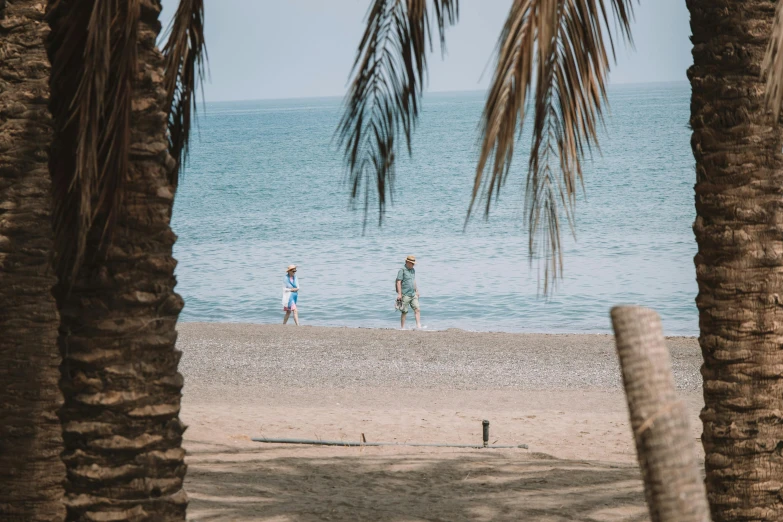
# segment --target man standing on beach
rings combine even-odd
[[[421,328],[420,318],[419,295],[415,279],[415,271],[414,266],[416,262],[415,256],[410,255],[405,259],[405,264],[399,271],[396,280],[397,298],[402,301],[401,316],[401,329],[405,329],[404,328],[409,307],[415,311],[416,327]]]

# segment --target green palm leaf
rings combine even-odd
[[[441,47],[444,47],[444,32],[447,25],[454,25],[458,16],[458,0],[375,0],[368,11],[367,24],[351,74],[355,74],[346,101],[344,113],[338,127],[339,144],[344,150],[351,191],[351,200],[355,201],[361,192],[364,182],[365,216],[368,208],[370,182],[374,177],[379,200],[379,222],[382,222],[387,195],[391,198],[395,169],[395,156],[399,147],[399,133],[403,134],[409,153],[411,145],[411,136],[417,120],[424,83],[426,79],[426,56],[428,48],[432,49],[431,12],[438,30]]]
[[[167,106],[169,110],[169,148],[171,156],[177,161],[176,166],[171,170],[169,178],[172,185],[177,186],[179,173],[187,157],[190,130],[196,110],[195,90],[202,85],[205,77],[205,63],[207,56],[204,35],[204,0],[181,0],[172,22],[163,52],[165,59],[165,86],[167,93]]]
[[[485,200],[485,217],[508,177],[515,142],[521,133],[529,101],[533,106],[532,124],[533,129],[526,188],[526,213],[529,229],[529,254],[532,260],[542,242],[544,263],[544,294],[562,271],[562,255],[560,239],[560,207],[572,229],[577,182],[582,182],[581,162],[586,151],[597,145],[599,125],[602,121],[602,105],[606,100],[606,87],[610,64],[606,44],[614,57],[614,43],[610,18],[614,19],[623,37],[631,43],[632,0],[609,0],[613,17],[609,16],[604,0],[515,0],[498,42],[496,68],[482,118],[481,129],[482,142],[468,217],[479,197]]]

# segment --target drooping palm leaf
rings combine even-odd
[[[443,49],[445,27],[456,23],[458,16],[458,0],[374,0],[368,12],[366,29],[360,44],[352,72],[355,76],[346,99],[345,110],[338,127],[339,143],[344,150],[351,191],[351,198],[354,202],[365,182],[365,213],[369,202],[369,183],[374,176],[379,200],[379,221],[382,221],[387,194],[391,198],[395,169],[395,156],[399,147],[399,135],[403,133],[409,153],[412,133],[419,113],[420,101],[426,76],[426,54],[432,47],[431,13],[439,34],[440,44]]]
[[[170,174],[170,182],[176,187],[180,169],[187,157],[189,136],[192,118],[196,111],[196,100],[194,94],[196,87],[202,85],[205,75],[206,50],[204,36],[204,0],[181,0],[173,20],[163,52],[165,59],[165,86],[167,93],[167,107],[169,107],[169,152],[178,163]]]
[[[122,205],[122,196],[129,166],[131,111],[134,77],[137,71],[137,36],[141,5],[140,0],[81,0],[77,2],[49,1],[47,18],[52,28],[47,46],[51,63],[51,108],[54,119],[54,135],[50,164],[53,186],[53,214],[55,241],[55,265],[63,283],[72,279],[82,262],[88,237],[99,226],[102,239],[110,238],[112,229]],[[97,216],[101,216],[101,223],[96,223]]]
[[[768,108],[772,110],[775,120],[778,120],[783,102],[783,1],[779,0],[777,5],[775,19],[772,33],[762,65],[762,71],[767,77],[767,81],[765,97]]]
[[[610,63],[604,34],[608,37],[608,48],[614,59],[614,44],[610,20],[616,21],[622,36],[631,43],[630,24],[633,14],[632,0],[515,0],[498,42],[496,68],[481,122],[482,143],[469,214],[478,199],[484,197],[486,216],[505,182],[511,165],[514,146],[525,119],[527,104],[532,101],[533,107],[531,152],[529,157],[526,193],[526,213],[529,229],[529,255],[533,258],[537,252],[539,233],[542,237],[544,262],[544,294],[562,270],[562,257],[560,239],[560,206],[572,227],[577,183],[582,181],[581,162],[586,150],[597,145],[598,128],[602,121],[602,105],[606,100],[606,88]],[[611,5],[612,17],[608,13],[606,3]]]

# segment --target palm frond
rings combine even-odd
[[[46,46],[52,66],[50,82],[51,92],[50,106],[54,119],[54,135],[50,163],[53,186],[53,214],[55,241],[55,265],[62,281],[66,282],[72,279],[83,260],[88,237],[96,226],[101,227],[101,241],[106,245],[122,205],[123,190],[129,167],[131,110],[134,78],[137,71],[137,45],[141,0],[84,0],[77,2],[50,0],[47,17],[52,29]]]
[[[776,123],[778,120],[783,102],[783,1],[778,1],[773,29],[762,65],[762,73],[767,76],[765,99],[768,108],[772,110]]]
[[[468,214],[469,218],[478,199],[485,199],[484,215],[488,216],[493,202],[498,196],[509,174],[515,142],[521,134],[528,102],[533,104],[531,149],[528,165],[525,212],[529,229],[529,254],[532,261],[538,250],[538,236],[542,235],[544,266],[544,293],[548,293],[550,281],[555,282],[562,269],[559,216],[562,208],[567,221],[572,228],[577,183],[582,181],[581,161],[587,151],[597,145],[598,129],[603,122],[602,104],[606,102],[606,88],[610,63],[607,49],[614,56],[614,42],[610,17],[615,21],[623,38],[631,43],[630,22],[633,16],[633,0],[515,0],[498,41],[496,67],[481,122],[481,147]],[[606,2],[611,3],[612,17],[607,13]]]
[[[409,154],[412,134],[419,114],[420,102],[426,77],[426,54],[432,47],[431,14],[434,10],[434,22],[437,27],[441,49],[445,44],[445,28],[456,23],[458,16],[458,0],[375,0],[368,11],[366,29],[360,44],[351,74],[355,75],[345,102],[345,109],[337,130],[340,146],[344,151],[352,202],[360,195],[365,182],[365,216],[369,202],[369,183],[374,176],[379,202],[379,222],[382,222],[387,195],[391,197],[395,174],[395,159],[400,143],[398,136],[402,132]]]
[[[169,145],[170,154],[177,162],[169,177],[171,183],[176,187],[181,167],[187,159],[189,137],[192,119],[196,111],[195,89],[203,84],[205,73],[206,49],[204,37],[204,0],[181,0],[172,22],[163,52],[165,60],[165,78],[164,83],[167,94]]]

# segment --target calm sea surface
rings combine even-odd
[[[697,335],[698,325],[693,257],[697,249],[691,228],[695,215],[693,199],[694,170],[687,129],[690,90],[687,83],[616,86],[610,90],[611,111],[599,154],[586,162],[584,192],[580,191],[576,211],[576,238],[565,236],[564,276],[549,299],[540,298],[537,265],[528,263],[526,227],[522,223],[526,146],[518,146],[514,170],[489,220],[475,219],[462,231],[477,157],[477,126],[483,105],[482,93],[431,94],[426,97],[412,157],[400,156],[393,204],[387,211],[382,228],[377,228],[377,207],[371,207],[364,235],[362,209],[350,210],[341,157],[332,139],[340,113],[340,98],[211,103],[201,112],[188,166],[175,202],[173,227],[179,238],[176,247],[178,290],[187,302],[180,320],[271,323],[282,321],[281,292],[285,266],[299,264],[300,316],[303,324],[363,327],[396,327],[400,316],[393,310],[395,275],[407,254],[416,254],[423,323],[430,329],[458,328],[485,331],[572,332],[609,332],[609,307],[618,304],[642,304],[660,312],[667,335]],[[527,131],[521,143],[530,143]]]

